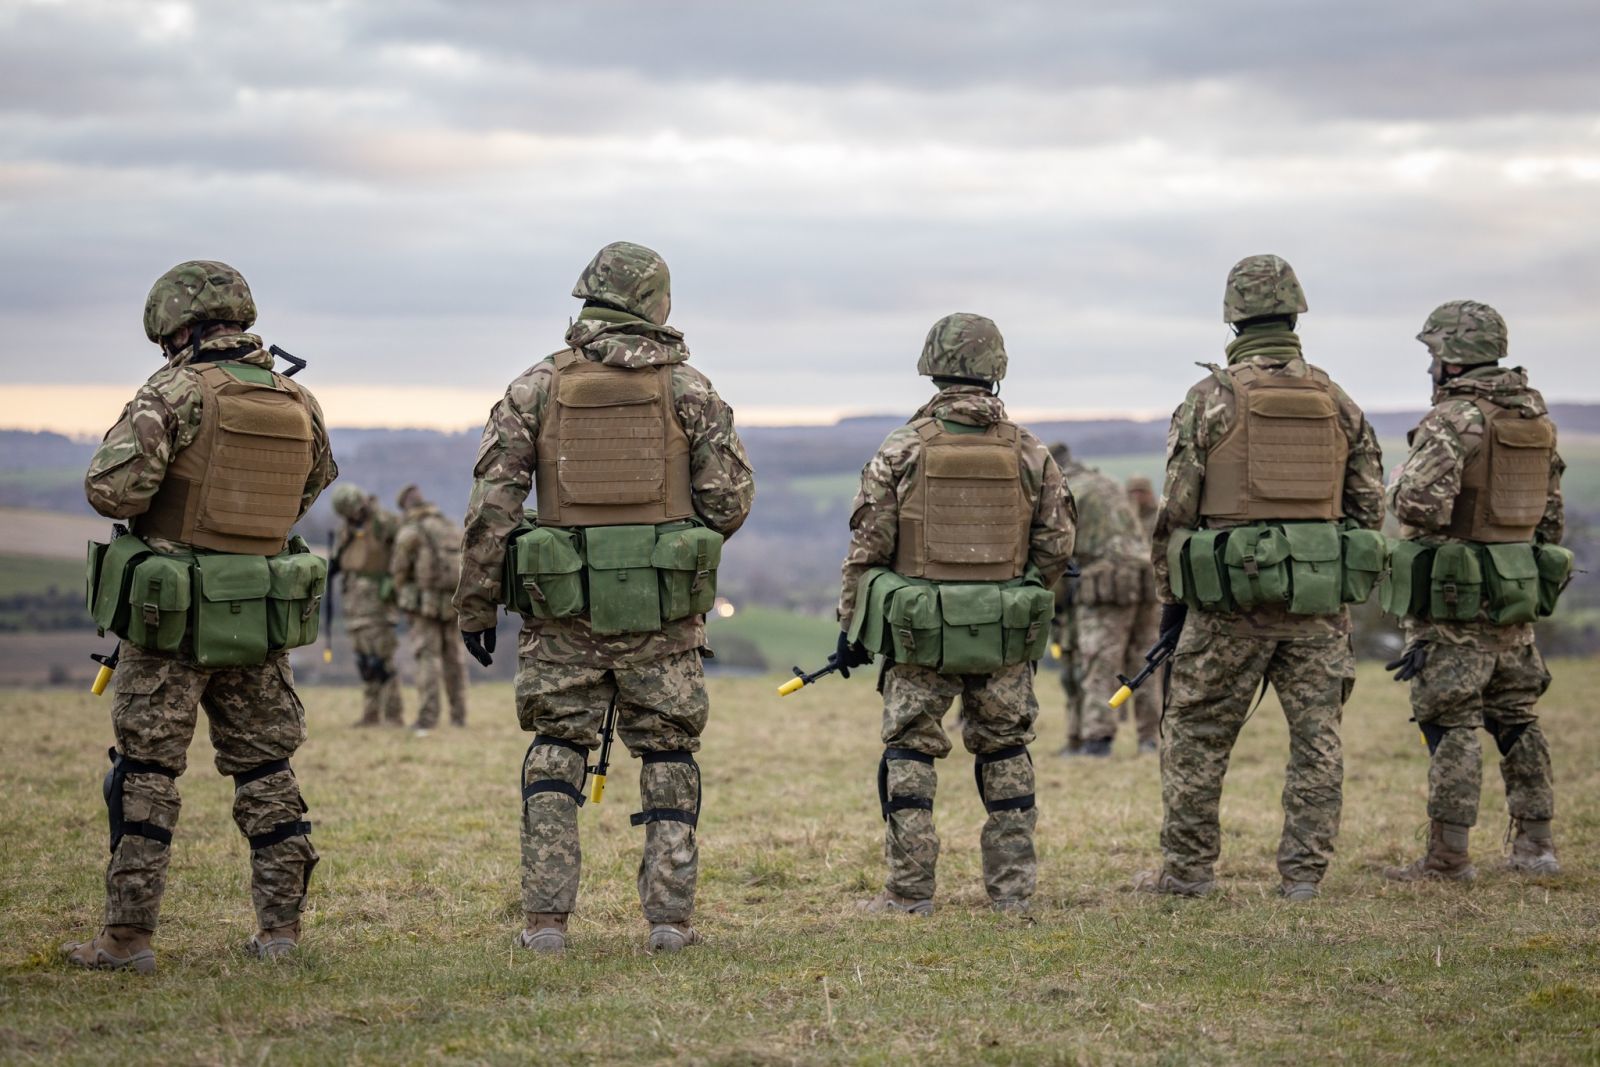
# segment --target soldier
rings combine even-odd
[[[923,348],[917,372],[932,377],[939,391],[906,425],[890,434],[864,469],[851,518],[851,544],[843,567],[837,664],[844,669],[870,662],[869,641],[892,658],[882,684],[884,707],[878,788],[885,825],[886,888],[860,906],[870,912],[931,915],[939,844],[932,815],[936,783],[935,761],[952,750],[941,721],[955,697],[961,697],[962,741],[975,756],[978,787],[988,814],[980,839],[986,889],[996,910],[1025,913],[1036,884],[1034,773],[1028,749],[1038,708],[1033,688],[1033,634],[1042,653],[1053,603],[1051,588],[1065,571],[1074,546],[1074,502],[1050,453],[1030,432],[1009,420],[996,391],[1008,365],[1003,339],[991,319],[956,313],[933,324]],[[864,630],[868,618],[885,620],[877,633]],[[893,632],[892,653],[883,634]]]
[[[290,529],[337,474],[319,405],[307,390],[271,370],[274,358],[250,332],[257,311],[244,278],[224,263],[191,260],[165,273],[150,291],[143,317],[148,338],[160,345],[167,363],[138,390],[91,460],[84,482],[89,503],[103,516],[129,520],[132,536],[118,538],[102,555],[136,568],[127,587],[97,566],[89,577],[108,601],[123,603],[132,622],[110,624],[122,635],[111,716],[116,742],[104,789],[112,827],[103,928],[89,941],[63,946],[70,963],[87,968],[155,971],[151,937],[156,928],[181,801],[175,781],[185,769],[198,706],[206,711],[218,771],[235,779],[233,818],[251,845],[251,888],[258,928],[246,946],[257,957],[276,958],[295,950],[310,875],[318,859],[290,758],[306,737],[305,719],[285,651],[268,649],[307,642],[273,634],[265,597],[277,578],[299,575],[319,591],[326,567],[297,537],[284,552]],[[309,595],[300,605],[316,618],[316,600]]]
[[[1342,803],[1341,712],[1353,686],[1354,662],[1339,567],[1343,527],[1377,530],[1383,517],[1380,451],[1363,413],[1325,373],[1304,360],[1295,325],[1307,302],[1291,266],[1275,255],[1248,256],[1229,271],[1223,315],[1237,336],[1227,347],[1227,362],[1190,389],[1170,425],[1164,498],[1157,518],[1151,556],[1164,602],[1160,627],[1163,637],[1182,631],[1174,654],[1162,755],[1164,865],[1160,872],[1140,872],[1137,887],[1163,893],[1200,896],[1215,889],[1213,867],[1220,851],[1219,800],[1229,755],[1259,687],[1272,683],[1289,723],[1290,755],[1283,798],[1286,819],[1278,853],[1281,895],[1291,900],[1313,900],[1332,854]]]
[[[403,725],[404,720],[398,673],[394,662],[397,645],[394,586],[390,567],[399,520],[379,504],[376,498],[356,486],[343,483],[332,492],[332,508],[342,521],[337,533],[331,570],[340,577],[340,602],[363,686],[363,713],[354,726]]]
[[[1063,472],[1076,501],[1078,520],[1074,556],[1080,575],[1075,584],[1078,638],[1082,667],[1081,745],[1076,755],[1109,758],[1118,722],[1107,702],[1120,685],[1118,678],[1131,658],[1141,660],[1144,649],[1134,650],[1134,629],[1139,609],[1146,558],[1139,521],[1121,483],[1069,457]]]
[[[585,307],[566,335],[567,347],[516,378],[488,419],[476,464],[456,607],[468,652],[487,666],[495,646],[495,601],[516,591],[500,588],[508,536],[523,518],[523,502],[536,481],[539,525],[533,551],[517,553],[533,616],[525,621],[520,640],[516,693],[520,724],[536,734],[524,760],[522,838],[524,928],[518,944],[540,952],[563,952],[580,876],[577,817],[588,752],[596,748],[607,707],[614,704],[622,740],[643,762],[639,780],[644,810],[632,818],[646,833],[638,884],[652,951],[676,951],[701,940],[691,923],[698,864],[699,770],[694,758],[709,710],[702,672],[704,618],[715,588],[710,572],[656,570],[687,555],[690,567],[714,568],[711,556],[746,520],[754,495],[753,476],[729,408],[702,374],[690,367],[682,333],[667,325],[671,282],[663,258],[645,247],[620,241],[600,250],[572,290]],[[587,570],[587,601],[576,571]],[[661,587],[687,595],[661,598]]]
[[[466,650],[457,636],[456,617],[451,600],[460,578],[462,530],[444,517],[435,505],[425,500],[417,486],[407,485],[396,499],[403,516],[395,538],[392,567],[396,601],[406,616],[416,665],[419,702],[416,730],[423,733],[438,725],[441,681],[449,703],[451,725],[464,727],[466,718]]]
[[[1159,502],[1149,478],[1138,475],[1129,478],[1126,484],[1127,495],[1139,521],[1143,542],[1140,594],[1134,617],[1128,655],[1123,671],[1130,677],[1143,668],[1145,655],[1158,639],[1161,607],[1154,569],[1149,563],[1149,547],[1153,537]],[[1158,752],[1163,690],[1151,684],[1137,689],[1132,699],[1139,754]]]
[[[1067,730],[1066,742],[1057,755],[1066,756],[1077,754],[1082,748],[1082,722],[1084,697],[1077,597],[1078,575],[1069,567],[1055,585],[1055,613],[1052,620],[1052,654],[1058,662],[1065,703]],[[1070,460],[1070,451],[1066,443],[1056,442],[1049,447],[1050,455],[1063,470]]]
[[[1409,545],[1432,547],[1429,619],[1410,612],[1403,622],[1410,642],[1405,655],[1388,666],[1409,683],[1412,710],[1430,749],[1428,813],[1431,823],[1427,852],[1408,866],[1385,868],[1384,877],[1400,881],[1435,879],[1470,881],[1476,874],[1468,852],[1468,833],[1476,821],[1481,783],[1481,754],[1476,729],[1483,726],[1497,744],[1514,836],[1507,867],[1516,873],[1555,874],[1560,870],[1551,833],[1554,802],[1550,752],[1534,708],[1551,679],[1535,642],[1532,618],[1552,606],[1559,582],[1542,608],[1528,581],[1507,582],[1501,594],[1480,596],[1477,586],[1456,605],[1434,598],[1449,591],[1447,568],[1469,558],[1492,594],[1497,578],[1522,564],[1528,577],[1545,571],[1546,556],[1559,559],[1565,519],[1560,484],[1565,465],[1556,450],[1556,432],[1541,394],[1530,387],[1524,369],[1501,367],[1508,345],[1506,322],[1492,307],[1472,301],[1452,301],[1434,309],[1418,336],[1432,355],[1433,408],[1412,433],[1410,453],[1390,490],[1390,506],[1402,525],[1397,560]],[[1520,606],[1512,598],[1519,586],[1530,586]]]

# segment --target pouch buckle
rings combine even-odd
[[[1259,576],[1259,566],[1254,555],[1248,554],[1243,556],[1242,561],[1242,568],[1248,576],[1253,578]]]
[[[157,606],[149,603],[142,604],[141,612],[143,620],[146,626],[155,627],[159,625],[160,617],[160,612]]]

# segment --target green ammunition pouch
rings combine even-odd
[[[1366,602],[1389,568],[1389,541],[1379,530],[1347,529],[1341,532],[1342,554],[1342,567],[1340,599],[1345,604],[1360,604]]]
[[[1179,530],[1174,533],[1168,548],[1169,578],[1172,594],[1194,609],[1205,611],[1231,611],[1234,607],[1222,554],[1227,542],[1228,530]]]
[[[267,602],[271,575],[266,557],[225,554],[206,554],[195,557],[193,573],[194,582],[193,643],[195,663],[208,667],[227,667],[255,665],[264,662],[268,651]]]
[[[286,551],[267,560],[269,571],[268,612],[268,645],[271,650],[278,651],[314,644],[319,635],[321,608],[328,577],[327,561],[311,552],[304,539],[296,535],[289,539]]]
[[[659,586],[652,560],[656,537],[654,525],[593,527],[583,530],[589,589],[589,615],[591,628],[596,635],[654,632],[662,628]]]
[[[164,652],[179,652],[188,628],[191,603],[191,561],[186,558],[151,553],[134,567],[128,597],[129,613],[125,636],[132,643],[142,648]]]
[[[508,556],[512,563],[510,581],[503,584],[503,588],[514,591],[515,609],[525,616],[538,619],[557,619],[581,615],[584,609],[583,564],[576,531],[550,527],[532,527],[512,542],[512,549]]]
[[[652,562],[657,572],[660,594],[660,608],[663,621],[670,621],[710,612],[716,597],[716,574],[719,566],[724,538],[714,531],[694,523],[674,523],[657,527],[657,538],[652,554]]]
[[[1330,522],[1254,524],[1226,529],[1178,531],[1169,547],[1168,561],[1174,595],[1201,611],[1240,611],[1275,604],[1297,615],[1336,615],[1349,594],[1359,590],[1354,582],[1347,588],[1344,576],[1344,539],[1338,526]],[[1361,599],[1371,594],[1369,581]],[[1371,581],[1382,569],[1380,561]]]
[[[933,668],[945,674],[989,674],[1011,665],[1043,658],[1048,648],[1050,620],[1054,610],[1054,595],[1033,576],[1001,582],[959,583],[906,578],[886,569],[876,568],[865,573],[858,588],[857,611],[849,634],[870,651],[888,656],[898,663]]]
[[[1481,545],[1486,607],[1490,622],[1499,625],[1512,625],[1531,622],[1536,618],[1539,604],[1539,571],[1533,544],[1529,542],[1487,544]]]
[[[130,535],[115,537],[109,544],[88,542],[86,569],[86,605],[102,637],[108,631],[120,637],[126,637],[131,608],[130,594],[134,573],[138,564],[154,553],[141,539]]]
[[[506,538],[506,549],[502,558],[499,592],[496,603],[512,613],[527,617],[532,615],[531,603],[522,584],[517,551],[518,544],[522,537],[536,528],[536,512],[525,508],[522,519]]]
[[[1434,546],[1417,541],[1397,540],[1390,543],[1389,570],[1391,575],[1383,590],[1381,605],[1384,612],[1397,618],[1426,618],[1431,594],[1431,575],[1433,566]]]
[[[1476,546],[1464,543],[1447,543],[1435,546],[1430,574],[1430,589],[1427,617],[1435,621],[1471,621],[1476,618],[1483,603],[1483,569]]]
[[[1539,574],[1537,616],[1547,617],[1553,614],[1558,599],[1570,581],[1574,565],[1574,554],[1566,548],[1552,544],[1540,544],[1533,547]]]

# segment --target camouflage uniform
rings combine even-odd
[[[451,595],[459,581],[461,529],[444,517],[436,506],[413,494],[413,503],[406,507],[395,542],[392,566],[396,601],[406,615],[416,667],[419,701],[417,729],[431,729],[439,721],[441,684],[449,704],[451,724],[464,727],[466,719],[466,653],[460,639]]]
[[[887,667],[884,679],[882,796],[927,801],[927,808],[900,808],[886,813],[886,892],[910,901],[932,901],[939,842],[931,811],[937,781],[933,760],[947,756],[952,747],[941,723],[953,699],[960,696],[964,745],[978,758],[981,793],[995,807],[986,818],[980,841],[986,890],[996,904],[1024,903],[1034,892],[1037,874],[1033,837],[1037,808],[1002,809],[998,802],[1034,794],[1034,767],[1026,751],[990,761],[987,757],[1031,743],[1038,707],[1032,684],[1033,665],[1024,662],[988,675],[943,675],[930,668],[896,664]],[[839,619],[847,630],[855,611],[858,581],[868,569],[893,564],[899,529],[899,501],[916,480],[924,443],[913,428],[892,431],[864,468],[850,521],[851,541],[843,567]],[[1072,551],[1076,516],[1073,498],[1046,447],[1024,428],[1021,432],[1024,493],[1032,514],[1028,562],[1050,586],[1064,573]],[[974,316],[958,315],[939,321],[929,334],[919,371],[957,378],[997,380],[1004,370],[1004,348],[994,324]],[[946,384],[909,421],[932,417],[958,426],[987,427],[1006,418],[1004,405],[991,389],[978,385]],[[962,357],[972,358],[973,366],[961,367]],[[984,344],[972,345],[974,333]]]
[[[603,636],[593,634],[585,616],[554,620],[523,620],[516,690],[521,727],[536,734],[524,761],[523,784],[554,780],[581,788],[587,752],[598,744],[598,726],[610,701],[617,700],[619,732],[632,755],[644,759],[639,782],[644,808],[698,812],[699,772],[692,758],[709,713],[700,660],[705,641],[703,617],[667,622],[659,632]],[[737,531],[749,513],[754,494],[754,478],[730,409],[703,374],[689,366],[682,333],[664,324],[670,307],[666,266],[656,254],[637,245],[617,244],[602,250],[580,279],[573,294],[591,301],[565,335],[568,346],[588,359],[628,369],[670,365],[672,405],[689,439],[693,507],[701,522],[727,537]],[[479,450],[467,517],[461,582],[454,602],[465,633],[493,628],[507,536],[521,520],[537,463],[536,441],[549,403],[554,357],[539,362],[515,379],[490,414]],[[522,805],[523,903],[527,915],[566,915],[575,907],[579,868],[577,804],[561,791],[533,793]],[[692,911],[699,857],[695,825],[679,821],[648,820],[638,886],[646,918],[653,923],[686,923]]]
[[[1426,644],[1426,661],[1409,688],[1413,714],[1430,741],[1429,819],[1461,829],[1463,864],[1465,829],[1476,824],[1481,786],[1481,751],[1476,730],[1484,727],[1498,745],[1508,808],[1521,845],[1525,828],[1532,823],[1545,843],[1555,806],[1549,745],[1538,724],[1535,706],[1551,679],[1535,643],[1533,623],[1494,626],[1483,611],[1473,622],[1404,620],[1411,645]],[[1455,302],[1436,310],[1421,336],[1440,362],[1466,366],[1465,372],[1436,386],[1432,409],[1411,434],[1409,455],[1390,489],[1388,501],[1405,537],[1436,545],[1462,541],[1447,534],[1461,492],[1463,471],[1484,447],[1486,416],[1474,401],[1485,400],[1528,417],[1549,414],[1541,394],[1529,386],[1525,370],[1498,366],[1507,349],[1504,321],[1491,308],[1470,302]],[[1537,542],[1559,544],[1565,531],[1561,479],[1566,464],[1553,452],[1545,508],[1533,536]]]
[[[334,508],[342,520],[336,534],[334,557],[339,563],[339,605],[357,662],[363,688],[362,716],[356,725],[403,724],[403,710],[396,656],[398,643],[392,578],[388,573],[361,573],[346,566],[346,558],[367,548],[362,542],[370,539],[382,546],[381,554],[391,555],[399,523],[395,515],[378,504],[376,498],[346,484],[334,492]]]
[[[1129,479],[1126,486],[1129,498],[1139,520],[1142,535],[1141,562],[1141,593],[1134,615],[1129,652],[1122,671],[1130,678],[1144,667],[1144,656],[1155,644],[1159,636],[1161,601],[1157,588],[1154,569],[1149,564],[1149,546],[1153,537],[1159,503],[1148,478],[1136,476]],[[1131,701],[1140,752],[1157,751],[1164,693],[1162,684],[1147,684],[1136,690]]]
[[[1164,815],[1161,839],[1164,856],[1163,878],[1198,889],[1210,887],[1220,847],[1219,802],[1230,753],[1260,687],[1271,682],[1290,725],[1290,754],[1283,797],[1285,817],[1277,864],[1286,886],[1319,884],[1332,855],[1342,806],[1342,755],[1339,733],[1342,708],[1354,684],[1354,666],[1348,610],[1327,616],[1292,615],[1286,608],[1268,605],[1240,613],[1190,611],[1174,656],[1161,757]],[[1230,376],[1214,366],[1211,374],[1190,389],[1169,427],[1165,489],[1153,536],[1151,557],[1163,601],[1174,604],[1168,570],[1168,544],[1175,531],[1200,527],[1208,452],[1240,418]],[[1376,530],[1383,520],[1381,457],[1376,439],[1360,408],[1333,383],[1337,422],[1348,445],[1341,505],[1347,523]],[[1234,269],[1225,303],[1226,321],[1235,322],[1276,312],[1291,316],[1306,307],[1289,267],[1275,257],[1250,257]],[[1244,323],[1226,350],[1229,368],[1253,367],[1265,375],[1303,377],[1311,373],[1291,324],[1273,320]],[[1286,275],[1290,289],[1274,294],[1273,285]],[[1266,266],[1266,278],[1249,274],[1251,266]],[[1240,314],[1241,303],[1269,309]]]
[[[1052,621],[1052,655],[1056,660],[1063,692],[1067,725],[1066,742],[1058,755],[1073,755],[1081,750],[1083,738],[1082,727],[1084,693],[1081,649],[1080,645],[1077,576],[1070,568],[1055,584],[1055,611]],[[1064,472],[1070,460],[1070,450],[1065,443],[1057,442],[1050,446],[1050,455]]]
[[[141,824],[170,836],[177,824],[181,801],[175,781],[184,771],[198,706],[206,711],[218,772],[237,777],[232,814],[246,837],[283,834],[277,841],[251,851],[251,887],[258,925],[263,932],[297,926],[317,853],[309,841],[304,802],[288,760],[305,739],[305,719],[286,653],[273,653],[259,666],[223,669],[199,667],[188,654],[156,653],[122,642],[111,719],[122,766],[121,812],[124,825]],[[191,366],[208,361],[233,361],[270,369],[274,361],[257,335],[241,332],[255,317],[244,280],[224,264],[197,262],[176,267],[157,283],[146,309],[146,330],[152,340],[164,340],[192,321],[198,329],[225,314],[245,321],[170,352],[167,364],[141,387],[92,457],[84,482],[88,501],[102,516],[135,520],[149,509],[173,461],[201,432],[203,394]],[[166,880],[170,846],[145,834],[129,831],[115,841],[106,874],[105,927],[150,932],[156,928]],[[299,511],[302,516],[337,473],[320,410],[311,398],[313,466],[302,489]],[[147,535],[143,541],[159,553],[188,553],[192,546]],[[186,309],[191,301],[202,311],[168,330],[174,303]]]

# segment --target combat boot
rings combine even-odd
[[[300,921],[273,929],[261,930],[251,936],[245,947],[247,952],[258,959],[275,960],[288,956],[296,951],[300,937]]]
[[[1439,880],[1470,882],[1478,875],[1470,861],[1468,842],[1470,827],[1431,819],[1429,845],[1423,856],[1406,866],[1384,868],[1382,874],[1387,879],[1404,882]]]
[[[898,895],[886,889],[873,898],[858,902],[857,908],[867,914],[901,914],[922,917],[932,916],[934,909],[933,900],[915,900]]]
[[[1084,741],[1079,749],[1071,755],[1080,757],[1103,758],[1110,758],[1112,749],[1112,740],[1105,738],[1099,739],[1088,739]]]
[[[517,942],[520,947],[542,954],[559,955],[566,950],[568,914],[564,913],[526,913],[525,929],[519,932]]]
[[[1209,895],[1216,890],[1215,880],[1196,880],[1192,881],[1180,879],[1162,870],[1144,870],[1135,875],[1132,886],[1136,891],[1188,897],[1201,897]]]
[[[652,953],[676,953],[687,947],[702,943],[703,938],[689,922],[652,923],[647,942],[647,950]]]
[[[1549,820],[1539,820],[1513,819],[1514,835],[1511,844],[1511,852],[1506,861],[1507,869],[1514,872],[1541,875],[1555,875],[1562,872],[1557,859]]]
[[[1284,880],[1278,889],[1278,895],[1288,902],[1306,902],[1316,899],[1319,895],[1318,883]]]
[[[1021,898],[1005,898],[993,900],[991,906],[995,912],[1016,917],[1026,918],[1031,915],[1031,905],[1029,900]]]
[[[124,925],[107,925],[93,938],[87,942],[63,944],[62,949],[68,964],[88,969],[117,970],[130,969],[146,976],[156,971],[156,959],[151,944],[151,932]]]

